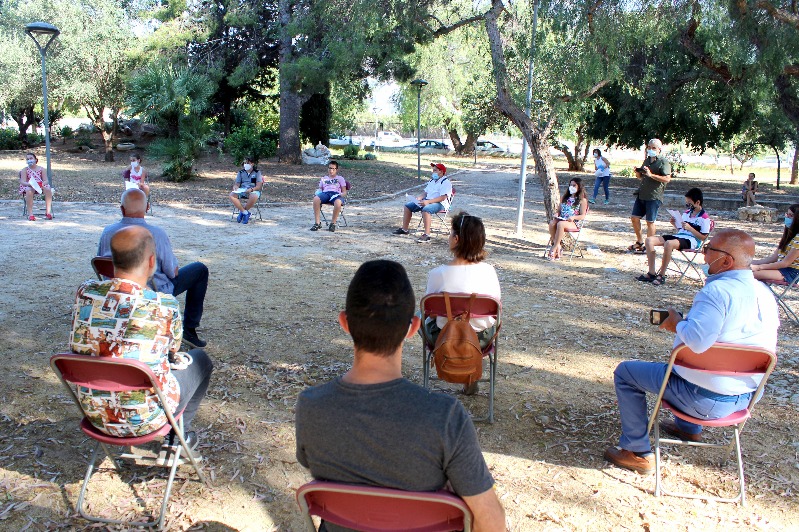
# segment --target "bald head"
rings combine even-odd
[[[743,231],[735,229],[722,229],[715,232],[711,240],[711,246],[715,248],[720,249],[728,253],[735,261],[732,269],[749,269],[755,253],[755,243],[752,237]]]
[[[129,226],[121,229],[112,236],[110,244],[115,271],[134,272],[142,270],[149,275],[150,264],[149,258],[155,256],[155,244],[151,232],[142,226]]]
[[[121,207],[124,217],[144,218],[146,210],[147,198],[145,193],[139,189],[128,189],[122,194],[121,201]]]

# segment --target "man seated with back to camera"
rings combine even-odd
[[[675,333],[674,347],[684,344],[696,353],[702,353],[718,342],[756,346],[776,353],[779,319],[776,301],[766,286],[756,280],[750,267],[755,251],[754,239],[741,230],[727,229],[715,232],[703,249],[710,273],[705,285],[695,296],[690,310],[684,318],[673,308],[668,308],[668,317],[659,327]],[[622,427],[622,432],[618,446],[608,448],[603,456],[616,466],[644,474],[654,473],[655,465],[649,439],[646,393],[658,394],[667,370],[667,364],[634,360],[620,363],[614,371],[614,381]],[[762,379],[755,377],[742,377],[713,374],[674,365],[663,399],[685,414],[702,419],[720,419],[746,407]],[[674,421],[662,421],[660,427],[663,432],[686,441],[701,442],[703,428],[675,417]]]
[[[123,215],[121,220],[106,227],[101,235],[97,253],[98,256],[106,257],[111,256],[110,242],[113,235],[122,228],[132,226],[141,226],[150,231],[155,241],[157,262],[155,273],[150,282],[156,291],[177,296],[186,292],[184,319],[183,342],[193,347],[202,348],[206,346],[207,342],[199,338],[196,329],[201,323],[210,270],[201,262],[194,262],[180,268],[171,246],[171,242],[166,232],[158,226],[149,224],[144,220],[147,198],[143,191],[136,189],[129,189],[122,194],[120,207]]]
[[[505,530],[504,511],[492,487],[494,482],[482,455],[474,426],[464,407],[455,397],[430,391],[403,378],[401,369],[403,341],[417,334],[421,319],[414,315],[416,302],[411,284],[403,267],[394,261],[378,260],[362,263],[348,287],[345,310],[338,315],[341,328],[352,336],[354,345],[354,362],[349,372],[331,382],[307,389],[300,394],[296,408],[296,453],[298,461],[307,468],[315,479],[412,491],[437,491],[447,486],[464,500],[474,515],[474,531]],[[320,530],[337,531],[343,529],[326,522]]]
[[[179,304],[173,295],[155,292],[146,286],[156,269],[156,248],[152,234],[144,227],[132,226],[118,230],[109,241],[116,277],[105,281],[88,280],[77,291],[73,314],[70,348],[74,353],[138,360],[147,364],[154,372],[171,413],[183,412],[184,437],[190,448],[195,448],[198,440],[195,432],[191,430],[192,422],[209,385],[213,364],[203,349],[193,349],[187,354],[177,352],[181,343],[182,325]],[[147,435],[162,427],[168,420],[153,390],[122,392],[95,391],[78,386],[77,393],[86,416],[95,427],[109,435],[127,437]],[[178,443],[171,432],[164,452]]]

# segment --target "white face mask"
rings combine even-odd
[[[139,162],[135,160],[133,161],[131,161],[131,167],[134,169],[138,167],[139,166]]]
[[[569,186],[569,188],[568,189],[571,194],[576,194],[578,190],[578,187],[576,186]]]
[[[27,165],[31,167],[35,166],[36,165],[36,161],[33,159],[27,159],[26,162]]]
[[[251,164],[244,164],[244,166],[243,166],[245,171],[249,172],[253,169],[253,165]]]
[[[648,149],[647,151],[647,155],[650,157],[657,157],[657,151],[653,149]]]
[[[594,154],[594,158],[598,160],[599,158],[600,160],[601,156],[597,154]]]

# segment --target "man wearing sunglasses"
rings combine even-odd
[[[777,303],[767,287],[755,279],[750,267],[755,251],[754,240],[742,230],[718,230],[703,248],[709,275],[705,287],[696,294],[690,311],[683,318],[675,308],[669,308],[669,316],[659,327],[676,334],[674,345],[684,344],[697,353],[702,353],[718,342],[755,346],[775,352],[779,322]],[[655,466],[647,429],[648,421],[646,393],[658,394],[667,369],[666,363],[635,361],[621,362],[613,373],[621,420],[622,432],[618,446],[609,447],[604,454],[605,459],[617,466],[644,474],[653,473]],[[746,407],[761,380],[755,377],[721,376],[674,365],[663,399],[690,416],[707,419],[722,418]],[[660,431],[685,441],[700,442],[702,426],[676,419],[660,423]]]

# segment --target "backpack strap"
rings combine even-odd
[[[449,294],[448,292],[443,292],[444,296],[446,310],[448,322],[449,321],[453,319],[450,301]]]

